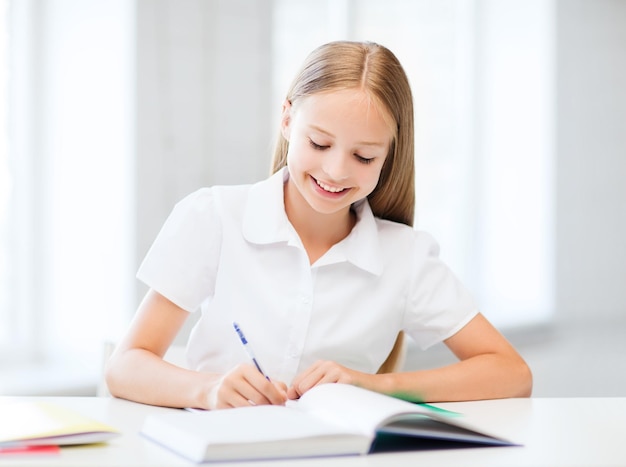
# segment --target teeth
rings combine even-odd
[[[321,182],[318,180],[316,180],[317,184],[326,191],[333,193],[337,193],[343,191],[344,189],[345,188],[334,187],[327,185],[322,182]]]

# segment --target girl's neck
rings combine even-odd
[[[287,182],[284,186],[284,200],[287,217],[299,236],[308,255],[310,264],[314,263],[334,245],[348,236],[356,222],[356,214],[348,207],[341,211],[330,214],[323,214],[313,210],[296,188]]]

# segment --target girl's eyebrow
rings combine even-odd
[[[384,148],[386,147],[386,143],[382,142],[373,142],[364,141],[356,143],[359,146],[371,146]],[[314,124],[309,125],[309,127],[314,130],[324,134],[332,138],[335,138],[335,135],[328,131]]]

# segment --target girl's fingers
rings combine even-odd
[[[316,362],[307,370],[295,379],[290,394],[295,400],[310,389],[321,384],[330,383],[335,383],[339,381],[338,377],[337,364],[333,362]]]
[[[275,384],[269,381],[254,367],[250,365],[240,365],[224,377],[218,398],[222,404],[231,407],[238,407],[254,405],[281,405],[285,403],[287,398],[285,391],[281,387],[279,382]],[[287,387],[282,382],[282,386]]]
[[[299,397],[309,390],[316,386],[321,384],[342,382],[347,383],[351,383],[350,371],[335,362],[329,361],[321,361],[316,363],[296,378],[288,392],[289,399],[295,399]]]

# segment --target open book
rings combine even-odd
[[[195,462],[368,454],[381,439],[400,438],[415,440],[448,440],[457,442],[491,445],[513,445],[509,441],[475,428],[460,414],[421,404],[414,404],[353,386],[341,384],[324,384],[311,389],[298,400],[285,406],[257,406],[205,412],[174,410],[170,413],[148,416],[141,431],[144,436]]]
[[[35,446],[87,444],[107,441],[112,438],[121,435],[116,429],[60,405],[41,401],[22,401],[7,399],[0,402],[0,452],[5,452],[23,449]]]

